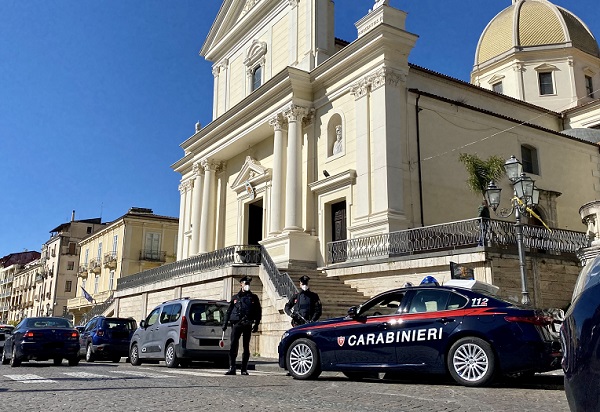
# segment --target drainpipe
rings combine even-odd
[[[424,227],[423,195],[422,174],[421,158],[420,143],[420,127],[419,114],[422,109],[419,106],[419,101],[421,94],[416,90],[411,90],[417,93],[415,108],[416,124],[416,135],[417,151],[418,173],[419,200],[420,204],[420,219],[421,227]]]

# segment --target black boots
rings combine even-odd
[[[231,368],[224,374],[227,375],[236,375],[236,370],[235,368]],[[244,373],[243,371],[242,374]]]

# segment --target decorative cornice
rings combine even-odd
[[[244,7],[242,11],[242,15],[246,13],[252,9],[260,0],[246,0],[245,6]]]

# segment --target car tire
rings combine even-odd
[[[2,351],[1,360],[1,364],[3,365],[7,365],[11,362],[10,361],[7,357],[4,348]]]
[[[131,347],[129,356],[130,364],[134,366],[138,366],[142,364],[142,362],[139,356],[139,349],[137,343],[134,343]]]
[[[16,348],[17,347],[13,346],[12,355],[10,361],[10,366],[13,367],[19,367],[21,364],[21,359],[18,358],[16,352]]]
[[[62,358],[54,358],[53,361],[53,365],[56,366],[60,366],[62,363]]]
[[[484,340],[476,337],[466,337],[460,339],[453,344],[450,349],[447,356],[447,367],[450,374],[455,381],[464,386],[475,387],[484,385],[490,382],[495,376],[495,356],[490,344]]]
[[[167,345],[165,352],[165,363],[168,368],[176,368],[179,364],[179,360],[176,354],[175,347],[174,343],[172,342]]]
[[[286,358],[286,362],[288,371],[293,378],[302,380],[315,379],[321,374],[320,359],[320,355],[315,343],[308,339],[303,338],[295,341],[291,344],[287,351]]]
[[[95,361],[95,357],[93,352],[93,348],[91,343],[88,343],[86,350],[85,358],[86,362],[90,362],[90,363]]]
[[[75,357],[68,359],[68,364],[70,367],[78,365],[80,360],[79,356],[75,356]]]

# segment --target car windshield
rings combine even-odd
[[[572,302],[582,293],[587,289],[600,283],[600,255],[592,260],[587,262],[587,263],[580,273],[577,280],[572,297]]]
[[[29,328],[71,328],[70,322],[66,319],[58,318],[31,318],[26,321],[26,327]]]

